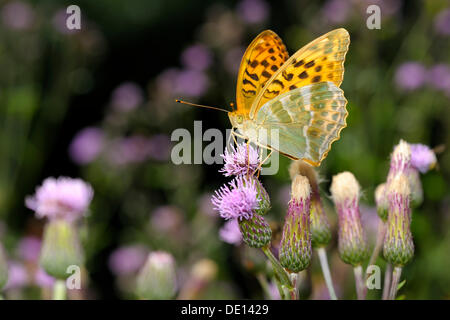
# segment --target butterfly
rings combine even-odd
[[[348,114],[346,107],[347,101],[343,92],[339,87],[343,80],[345,56],[348,50],[350,39],[348,32],[341,28],[330,31],[309,43],[290,57],[280,37],[272,30],[265,30],[253,40],[243,55],[238,74],[235,110],[228,113],[233,129],[233,134],[257,145],[280,153],[294,160],[302,160],[317,167],[327,155],[333,142],[339,139],[341,130],[346,126],[346,118]]]

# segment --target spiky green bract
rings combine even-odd
[[[265,246],[269,244],[271,240],[272,232],[270,227],[263,217],[258,214],[254,214],[250,219],[246,219],[238,220],[240,229],[243,237],[243,241],[249,246],[255,248],[260,248]]]
[[[311,189],[307,178],[300,175],[296,175],[292,183],[292,197],[289,203],[288,211],[285,220],[279,254],[279,259],[282,266],[291,273],[297,273],[307,268],[310,264],[312,252],[311,241],[310,218],[311,194]]]
[[[339,226],[338,248],[341,259],[345,262],[354,266],[359,266],[367,256],[368,252],[360,217],[359,206],[360,187],[354,176],[349,172],[343,172],[333,177],[331,188],[330,188],[333,200],[338,214]]]
[[[403,266],[411,260],[414,254],[414,245],[410,228],[411,219],[410,200],[410,192],[408,178],[404,175],[398,175],[391,183],[388,190],[389,211],[389,215],[387,223],[387,229],[384,241],[384,256],[386,260],[395,266]]]

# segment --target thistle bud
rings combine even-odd
[[[47,273],[52,276],[59,279],[65,279],[68,275],[67,271],[68,267],[72,265],[81,266],[83,263],[83,255],[76,228],[75,227],[72,222],[61,219],[51,219],[45,227],[40,258],[40,264]]]
[[[386,183],[385,183],[378,185],[375,191],[375,199],[377,211],[378,215],[384,223],[387,219],[388,215],[388,203],[386,195]]]
[[[173,257],[169,253],[158,251],[150,253],[145,264],[140,271],[137,278],[137,293],[140,298],[151,300],[159,300],[170,299],[174,297],[176,290],[176,280],[175,263]]]
[[[269,244],[271,240],[272,232],[270,227],[263,217],[255,213],[250,219],[239,220],[239,227],[242,234],[243,240],[248,246],[256,248],[260,248],[265,246]]]
[[[332,236],[330,226],[322,204],[318,185],[319,179],[316,171],[312,166],[301,160],[292,161],[289,171],[291,179],[293,180],[297,174],[307,177],[311,188],[311,205],[310,214],[311,226],[310,224],[312,239],[312,245],[314,248],[327,246]]]
[[[269,195],[260,181],[260,180],[252,176],[253,177],[249,177],[255,181],[256,191],[257,189],[257,195],[260,200],[259,204],[259,208],[255,210],[255,213],[262,215],[266,214],[271,208],[271,204]]]
[[[6,284],[8,279],[8,266],[6,258],[6,255],[2,245],[0,243],[0,292]]]
[[[408,182],[408,178],[404,175],[398,175],[391,183],[387,192],[389,204],[389,211],[386,235],[384,241],[384,255],[387,261],[391,263],[395,266],[403,266],[411,260],[414,254],[414,246],[410,228],[411,216],[411,212],[409,204],[410,198],[410,191]]]
[[[390,168],[387,180],[388,186],[392,180],[399,174],[406,174],[409,170],[411,166],[411,149],[409,144],[403,140],[400,140],[399,144],[395,146],[392,155],[391,153]]]
[[[292,183],[291,193],[292,197],[289,203],[288,211],[285,220],[280,248],[279,258],[282,266],[290,272],[295,273],[305,269],[309,266],[312,254],[311,243],[310,218],[311,194],[311,188],[307,178],[300,175],[296,175]]]
[[[339,230],[338,247],[341,259],[346,263],[356,266],[360,265],[367,255],[367,248],[360,218],[359,206],[360,186],[352,173],[348,172],[343,172],[333,177],[330,190],[338,214],[339,226]]]

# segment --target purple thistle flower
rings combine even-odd
[[[435,31],[439,34],[447,36],[450,35],[450,9],[445,9],[438,14],[435,19],[434,24]]]
[[[250,180],[241,175],[235,178],[227,185],[222,186],[215,194],[212,198],[212,202],[215,208],[219,213],[221,217],[227,220],[230,219],[243,219],[247,220],[253,217],[254,211],[259,209],[261,200],[258,195],[258,191],[256,185],[255,180]]]
[[[42,287],[53,287],[55,280],[55,278],[46,273],[44,269],[40,268],[36,271],[34,278],[34,282],[37,286]]]
[[[25,203],[28,208],[35,211],[37,217],[40,218],[47,217],[51,219],[61,218],[71,222],[85,213],[93,197],[93,191],[92,187],[81,179],[74,179],[66,177],[60,177],[56,179],[51,177],[44,180],[43,184],[36,189],[35,195],[26,197]]]
[[[401,89],[409,91],[410,90],[414,90],[419,88],[425,83],[426,77],[426,70],[424,66],[418,63],[414,62],[408,62],[399,66],[396,72],[395,77],[395,81],[398,87]]]
[[[140,105],[143,101],[143,94],[142,90],[139,86],[131,82],[127,82],[122,84],[113,91],[111,99],[111,104],[113,108],[119,111],[123,111],[124,112],[133,110]]]
[[[260,158],[257,150],[250,145],[249,144],[247,149],[247,144],[243,143],[236,146],[238,147],[231,146],[231,151],[227,148],[222,156],[225,163],[223,168],[218,172],[222,172],[226,176],[238,176],[242,175],[251,174],[255,172],[260,162]]]
[[[41,247],[41,241],[39,238],[30,236],[31,237],[24,237],[20,242],[18,246],[18,253],[22,260],[33,262],[38,261],[40,253]]]
[[[260,23],[266,20],[269,14],[269,9],[268,5],[265,1],[261,0],[242,0],[238,5],[237,10],[240,17],[246,22],[250,24]]]
[[[31,6],[27,3],[19,1],[13,1],[6,4],[3,8],[1,13],[3,22],[4,25],[11,29],[19,30],[23,30],[28,29],[32,26],[35,20],[35,15],[33,10]]]
[[[109,258],[108,264],[111,271],[116,275],[120,276],[124,276],[132,274],[137,272],[144,264],[147,258],[148,251],[144,247],[137,245],[128,246],[122,247],[114,251]]]
[[[29,281],[27,270],[23,264],[15,261],[10,261],[9,264],[8,280],[4,288],[4,290],[20,288],[25,286],[28,285]]]
[[[186,70],[178,72],[177,76],[175,80],[175,92],[183,96],[196,97],[202,96],[206,92],[208,88],[208,80],[207,76],[203,72],[196,70]]]
[[[346,0],[328,0],[324,5],[322,10],[322,14],[326,20],[333,24],[340,24],[345,22],[348,18],[351,11],[351,3]]]
[[[418,170],[422,173],[425,173],[436,165],[437,161],[436,156],[433,150],[429,147],[425,145],[421,144],[410,144],[411,152],[411,166]]]
[[[436,64],[428,71],[427,78],[429,84],[433,87],[438,90],[442,90],[448,92],[450,92],[450,66],[446,64]]]
[[[78,132],[73,139],[69,147],[69,154],[72,160],[76,163],[80,165],[88,164],[96,159],[100,153],[103,147],[104,139],[104,135],[102,130],[98,128],[92,127],[87,127]]]
[[[233,220],[228,220],[222,227],[219,231],[219,236],[221,240],[227,243],[232,244],[237,246],[238,245],[242,242],[242,235],[240,230],[238,221],[235,219],[231,219]]]
[[[181,60],[183,64],[186,68],[200,71],[204,71],[206,69],[210,66],[212,62],[212,58],[211,53],[205,45],[201,44],[198,44],[191,46],[184,50],[181,56]]]

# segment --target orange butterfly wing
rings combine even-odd
[[[289,56],[285,46],[279,36],[271,30],[266,30],[259,34],[252,42],[247,49],[242,58],[237,81],[236,100],[236,104],[237,108],[236,113],[244,115],[247,119],[252,106],[256,98],[266,83],[272,76],[285,62]]]
[[[252,99],[253,103],[250,112],[250,118],[253,118],[257,111],[267,102],[283,93],[314,83],[326,81],[332,81],[338,88],[341,84],[343,79],[345,56],[348,50],[350,39],[348,32],[344,29],[340,28],[331,31],[314,40],[300,49],[283,64],[273,75],[263,90],[257,93],[257,97]]]

